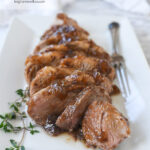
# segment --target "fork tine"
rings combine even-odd
[[[122,73],[119,65],[116,69],[116,73],[119,84],[120,89],[123,97],[127,96],[126,95],[126,92],[123,79],[122,77]]]
[[[128,79],[126,71],[126,69],[125,65],[121,64],[120,69],[122,79],[124,87],[124,88],[126,95],[124,96],[128,97],[130,95],[130,91]]]

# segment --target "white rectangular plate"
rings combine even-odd
[[[131,130],[131,135],[128,139],[121,143],[117,149],[124,150],[146,150],[150,148],[150,109],[148,109],[150,106],[150,94],[149,90],[150,82],[150,71],[141,48],[139,44],[131,26],[128,20],[123,18],[116,17],[110,16],[93,16],[77,14],[70,14],[70,16],[77,20],[80,25],[84,28],[88,30],[91,36],[98,44],[102,46],[111,54],[111,42],[109,33],[108,28],[108,24],[112,21],[117,21],[121,24],[120,35],[121,45],[122,49],[122,53],[125,58],[127,66],[128,75],[130,79],[131,90],[132,94],[132,98],[124,104],[130,122]],[[6,39],[5,43],[1,52],[0,59],[0,114],[8,111],[8,102],[13,101],[16,97],[14,91],[25,86],[24,73],[24,63],[27,56],[32,52],[34,47],[37,43],[41,34],[52,24],[54,20],[54,16],[45,17],[43,16],[23,16],[20,18],[15,18],[11,26]],[[23,144],[26,148],[26,150],[84,150],[89,149],[85,145],[78,141],[74,141],[72,138],[67,135],[63,135],[56,137],[52,137],[48,135],[40,128],[40,133],[33,136],[27,133]],[[6,134],[0,131],[0,148],[1,150],[8,146],[9,146],[9,139],[12,138],[19,140],[21,134],[14,135],[10,134]],[[119,96],[112,98],[115,104],[123,113],[122,102],[122,98]]]

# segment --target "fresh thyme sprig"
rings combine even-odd
[[[16,114],[13,112],[11,112],[6,114],[3,116],[4,115],[0,115],[1,120],[2,120],[0,124],[0,128],[3,129],[4,132],[12,132],[16,133],[20,131],[21,131],[21,127],[14,127],[10,121],[11,120],[17,119],[16,118]]]
[[[33,136],[35,133],[39,133],[39,131],[38,130],[34,130],[35,126],[36,125],[34,125],[30,122],[29,126],[28,126],[27,130],[30,131],[30,132]]]
[[[15,140],[11,139],[10,142],[12,146],[9,148],[4,149],[7,150],[25,150],[25,148],[26,147],[22,146],[23,138],[24,140],[25,131],[29,131],[32,135],[36,133],[39,133],[39,131],[34,128],[37,127],[30,122],[28,126],[25,126],[25,124],[24,119],[28,117],[27,116],[25,112],[21,109],[25,106],[28,99],[29,95],[28,89],[25,90],[19,89],[15,92],[19,95],[19,99],[15,100],[15,102],[11,103],[9,107],[11,111],[10,112],[3,115],[0,115],[0,130],[1,128],[4,132],[11,133],[17,133],[21,131],[23,131],[23,134],[21,139],[19,143],[18,144]],[[13,124],[13,120],[21,120],[23,125],[24,126],[14,126]]]
[[[11,139],[10,138],[10,142],[12,146],[9,148],[4,149],[7,150],[25,150],[25,147],[21,145],[21,147],[15,140]]]

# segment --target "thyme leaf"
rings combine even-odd
[[[19,142],[18,144],[15,140],[11,139],[10,138],[11,147],[4,149],[7,150],[25,150],[25,147],[21,145],[20,147]]]
[[[24,90],[20,89],[19,89],[15,92],[21,97],[25,97],[24,92]]]

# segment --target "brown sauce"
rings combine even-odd
[[[49,116],[46,122],[45,126],[43,126],[44,129],[49,135],[54,136],[58,136],[64,133],[66,133],[72,136],[74,140],[79,140],[85,142],[85,141],[82,130],[81,124],[79,124],[77,128],[73,131],[72,132],[66,131],[57,127],[55,123],[57,118],[59,117],[56,115],[52,115],[54,116]]]
[[[43,127],[47,133],[53,136],[56,136],[61,134],[65,132],[64,131],[55,125],[56,120],[58,116],[56,115],[51,115],[53,116],[49,116],[46,122],[45,126],[43,126]]]
[[[111,97],[112,96],[120,94],[120,90],[117,85],[113,85],[113,87],[112,85],[113,89],[111,93]]]

